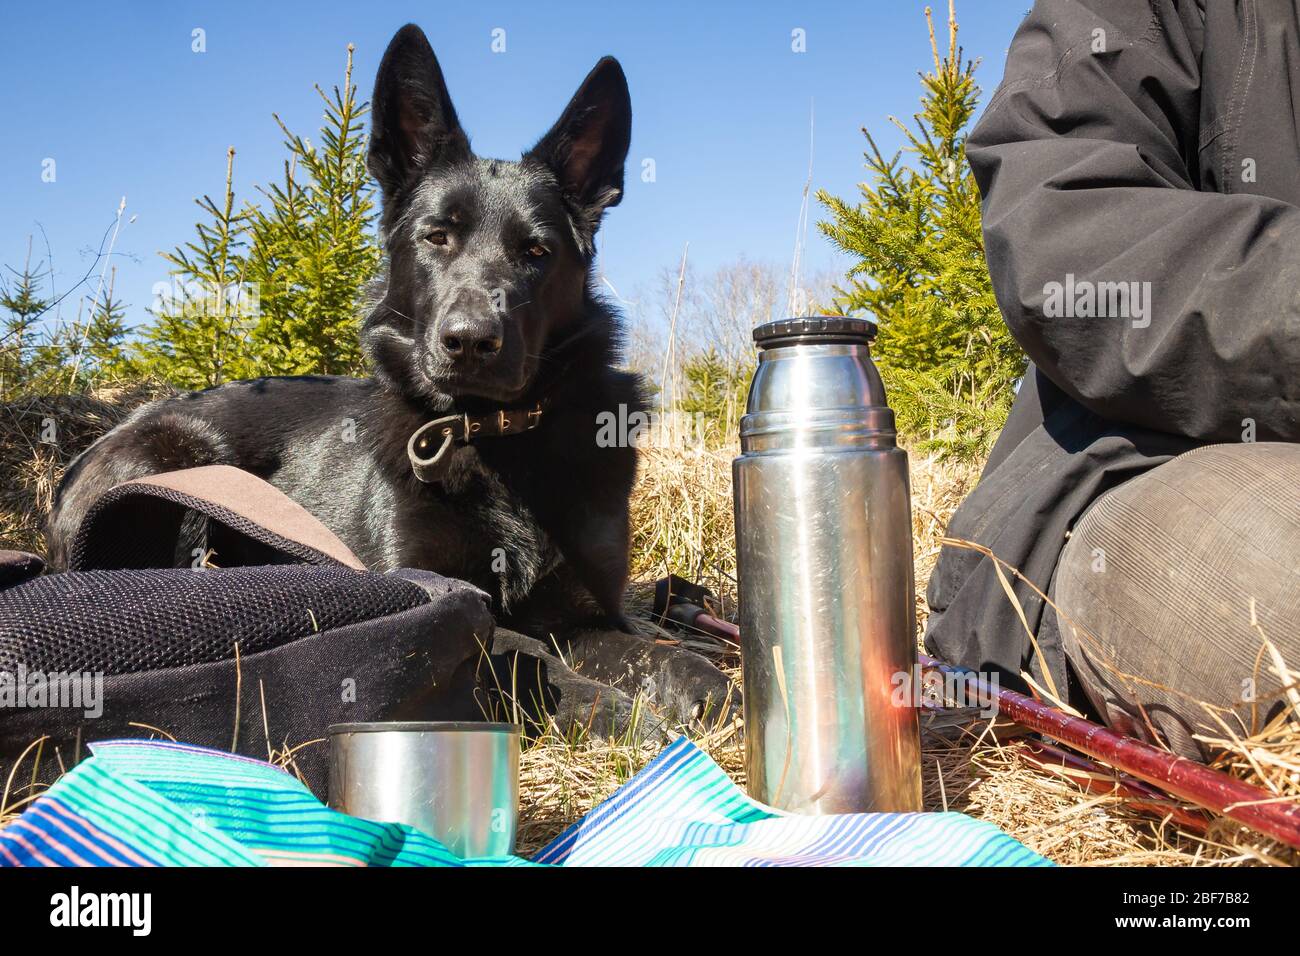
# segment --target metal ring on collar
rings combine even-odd
[[[408,440],[407,453],[415,476],[422,482],[429,483],[439,480],[443,475],[449,462],[448,452],[455,439],[454,430],[449,424],[460,420],[462,416],[448,416],[427,423],[415,431]],[[427,431],[442,427],[443,440],[437,452],[429,458],[421,457],[416,446]]]

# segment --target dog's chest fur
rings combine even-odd
[[[447,498],[452,507],[463,511],[472,521],[470,548],[478,564],[486,557],[486,569],[474,576],[496,583],[495,594],[503,612],[525,597],[539,580],[559,563],[560,555],[531,510],[481,459],[476,448],[471,446],[455,450],[451,471],[441,489],[426,489]],[[495,589],[484,587],[491,594]]]

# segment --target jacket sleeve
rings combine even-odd
[[[1090,411],[1115,421],[1208,441],[1240,441],[1250,419],[1259,440],[1300,441],[1300,208],[1259,195],[1197,191],[1203,9],[1191,0],[1039,0],[1012,42],[1004,79],[968,142],[968,155],[981,190],[987,259],[1001,311],[1016,338],[1042,373]],[[1287,175],[1300,175],[1296,144],[1281,143],[1270,161],[1289,165]]]

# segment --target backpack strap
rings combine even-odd
[[[274,487],[251,473],[226,465],[211,465],[141,477],[112,487],[93,504],[78,529],[70,547],[69,570],[192,566],[202,559],[210,548],[212,564],[224,567],[257,564],[293,563],[340,565],[362,571],[366,567],[343,542],[308,511]]]

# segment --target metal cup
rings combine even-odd
[[[482,722],[394,722],[341,724],[330,726],[329,806],[347,814],[376,821],[405,823],[435,838],[461,858],[506,856],[513,852],[517,826],[520,740],[520,725]]]

